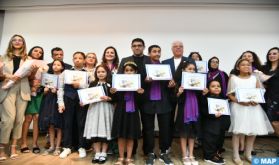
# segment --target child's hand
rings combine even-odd
[[[208,88],[204,88],[206,89],[203,89],[202,94],[205,95],[209,92]]]
[[[250,103],[248,102],[236,102],[239,104],[245,106],[250,106]]]
[[[79,103],[82,108],[83,106],[85,105],[81,102]]]
[[[80,87],[80,83],[76,81],[75,80],[72,84],[73,87],[77,89],[78,88]]]
[[[58,92],[57,91],[56,88],[51,88],[51,92],[54,93]]]
[[[216,118],[219,118],[222,114],[219,112],[218,111],[215,115]]]
[[[179,87],[178,91],[177,96],[179,96],[184,92],[184,88],[182,86],[180,87]]]
[[[145,79],[145,82],[149,83],[153,81],[152,78],[147,76]]]
[[[63,113],[65,111],[65,107],[63,106],[59,106],[58,109],[59,113]]]
[[[142,94],[144,93],[144,89],[143,88],[139,88],[137,91],[137,93]]]
[[[176,84],[174,80],[170,80],[168,86],[170,88],[176,87],[175,86]]]
[[[117,89],[115,88],[110,88],[110,93],[113,94],[117,92]]]
[[[106,96],[101,96],[100,98],[104,101],[110,101],[112,99],[110,97]]]
[[[45,93],[49,92],[49,88],[47,87],[44,88],[44,93]]]
[[[252,102],[251,100],[250,105],[255,106],[259,104],[253,101]]]

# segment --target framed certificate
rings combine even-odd
[[[200,73],[207,73],[208,71],[207,61],[195,61],[197,68],[197,72]]]
[[[74,82],[79,82],[81,86],[83,86],[87,84],[88,84],[88,76],[86,71],[82,71],[70,70],[65,70],[64,73],[64,84],[72,84]]]
[[[140,74],[113,74],[112,81],[112,87],[117,89],[117,91],[135,91],[142,87],[141,86]]]
[[[101,101],[101,97],[106,95],[105,94],[103,87],[104,86],[96,86],[98,87],[94,87],[82,89],[77,90],[79,97],[80,100],[83,104],[84,105],[93,103]]]
[[[237,88],[236,91],[236,96],[238,101],[241,102],[248,102],[253,101],[257,103],[265,103],[264,94],[264,90],[260,88]]]
[[[198,73],[194,73],[182,72],[182,82],[181,84],[184,89],[195,90],[202,90],[206,88],[206,74]]]
[[[228,102],[228,100],[220,99],[211,98],[207,98],[208,102],[208,108],[209,114],[213,114],[220,113],[223,115],[230,115],[230,110]]]
[[[166,64],[146,64],[145,66],[146,68],[147,76],[151,78],[153,79],[151,80],[172,80],[172,76],[171,72],[170,65]]]
[[[58,86],[58,82],[59,76],[54,74],[42,73],[42,78],[41,82],[42,86],[52,88],[56,88],[57,90]]]

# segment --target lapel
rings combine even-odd
[[[175,67],[174,62],[174,58],[173,56],[170,60],[170,64],[172,75],[176,74],[175,73]]]

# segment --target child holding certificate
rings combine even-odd
[[[39,127],[41,131],[48,131],[50,139],[50,148],[44,151],[43,155],[54,154],[52,155],[57,156],[61,153],[60,147],[62,135],[62,131],[63,119],[62,111],[58,113],[57,94],[57,89],[55,88],[45,87],[44,90],[44,94],[43,98],[40,112],[39,117]],[[52,66],[51,72],[48,72],[51,74],[60,75],[64,69],[64,67],[65,67],[63,62],[58,60],[54,60],[51,66]],[[55,143],[55,132],[57,132],[57,134],[56,145]]]
[[[112,138],[118,138],[119,157],[115,165],[121,165],[125,164],[130,165],[134,165],[133,159],[131,159],[134,141],[135,139],[139,139],[141,136],[139,110],[138,103],[139,99],[139,94],[141,94],[145,91],[140,87],[137,91],[117,92],[116,88],[111,88],[110,92],[113,94],[113,99],[117,102],[113,120],[112,131]],[[138,69],[137,65],[133,62],[129,61],[124,64],[123,70],[124,68],[124,74],[136,74]],[[127,158],[124,162],[124,155],[125,149],[127,152]]]
[[[202,127],[203,133],[203,146],[204,158],[206,162],[214,164],[224,164],[224,159],[222,158],[220,150],[222,149],[223,145],[225,132],[228,128],[230,124],[230,117],[227,115],[223,115],[224,108],[226,108],[220,105],[220,109],[216,109],[216,110],[215,114],[209,113],[208,98],[212,98],[226,101],[225,98],[222,93],[222,88],[220,82],[216,80],[211,80],[213,81],[208,82],[208,89],[209,91],[206,97],[201,97],[199,100],[200,110],[201,114],[203,117],[203,123]]]
[[[143,107],[141,110],[141,117],[143,129],[143,150],[145,155],[147,155],[146,164],[153,164],[156,158],[156,155],[154,151],[155,145],[155,138],[154,134],[155,130],[155,125],[154,123],[156,115],[157,119],[159,128],[159,148],[160,150],[159,159],[166,164],[171,165],[173,164],[167,153],[167,149],[171,146],[169,146],[170,128],[171,111],[170,94],[172,89],[169,85],[169,81],[164,81],[154,80],[150,77],[146,77],[144,85],[145,92],[143,98]],[[151,45],[148,49],[150,59],[152,64],[160,64],[161,48],[157,45]]]
[[[43,95],[43,88],[41,87],[41,83],[40,78],[41,80],[41,75],[43,72],[47,72],[48,68],[47,64],[43,67],[39,67],[37,71],[29,77],[29,80],[31,88],[31,100],[28,104],[25,113],[25,119],[23,124],[22,133],[22,140],[21,149],[20,149],[22,153],[26,153],[30,152],[30,151],[27,144],[27,136],[30,124],[33,120],[33,147],[32,152],[38,154],[36,153],[40,153],[40,149],[38,146],[38,138],[39,132],[38,123],[39,111],[41,107],[41,103]],[[43,60],[44,54],[43,48],[39,46],[35,46],[29,51],[28,56],[35,60]]]
[[[182,158],[183,164],[187,164],[191,163],[193,164],[197,164],[197,162],[194,157],[193,152],[195,139],[197,136],[197,127],[199,115],[199,111],[197,95],[199,92],[192,90],[185,90],[181,85],[181,80],[182,72],[186,72],[195,73],[196,71],[195,63],[191,61],[185,61],[180,64],[176,73],[175,80],[178,85],[179,88],[177,93],[178,101],[178,111],[176,119],[176,128],[179,133],[180,137],[180,141],[182,153]],[[187,145],[188,147],[188,155],[187,152]],[[206,92],[206,89],[204,89],[204,92]]]
[[[93,143],[95,152],[95,155],[92,160],[92,163],[98,163],[102,164],[106,162],[107,158],[107,153],[108,143],[111,139],[111,133],[113,117],[114,108],[112,102],[111,104],[111,99],[109,91],[111,87],[110,83],[111,81],[111,73],[109,69],[106,65],[102,64],[97,66],[94,74],[95,79],[90,85],[90,87],[102,86],[104,91],[106,95],[101,97],[102,101],[90,104],[88,110],[85,125],[84,132],[84,136],[87,139],[93,139]]]
[[[237,164],[244,164],[240,158],[239,153],[239,141],[241,135],[246,135],[245,159],[251,163],[252,155],[251,157],[251,152],[253,148],[254,143],[256,135],[266,135],[270,133],[273,133],[273,129],[265,113],[261,107],[258,103],[252,101],[248,102],[239,102],[236,97],[235,94],[237,88],[260,88],[259,82],[255,76],[251,74],[251,63],[246,59],[241,59],[237,61],[235,66],[236,74],[231,76],[229,80],[228,87],[228,91],[227,95],[231,101],[231,125],[228,131],[233,133],[232,141],[233,149],[233,161]],[[257,126],[254,126],[256,122]]]
[[[58,101],[59,111],[63,111],[63,142],[64,148],[63,152],[59,156],[61,159],[66,158],[72,151],[72,149],[78,149],[80,159],[86,157],[86,152],[84,148],[85,146],[85,140],[83,136],[84,131],[84,127],[86,116],[87,110],[84,109],[80,104],[79,96],[78,95],[77,90],[83,88],[88,88],[88,82],[80,81],[81,80],[87,80],[87,77],[78,77],[81,76],[86,76],[87,74],[76,75],[75,72],[70,72],[75,71],[86,72],[84,68],[85,58],[85,54],[82,52],[75,52],[73,55],[73,60],[74,66],[68,73],[66,69],[59,77]],[[71,84],[63,84],[70,79]],[[75,143],[74,139],[79,141]]]

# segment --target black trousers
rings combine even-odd
[[[203,148],[204,158],[207,159],[212,159],[217,153],[220,148],[219,149],[220,145],[224,140],[224,136],[220,134],[215,134],[205,131],[203,134]],[[223,137],[223,141],[222,139]]]
[[[148,114],[143,112],[140,114],[142,114],[141,118],[143,127],[143,150],[145,155],[155,152],[153,151],[155,144],[155,140],[154,133],[155,123],[154,125],[155,115],[157,114]],[[158,114],[157,115],[158,122],[159,128],[159,147],[161,151],[161,153],[165,153],[166,151],[169,147],[170,127],[169,122],[170,124],[171,112],[166,112],[168,113]]]
[[[170,126],[169,124],[170,128],[169,141],[169,147],[171,147],[173,139],[173,138],[176,134],[178,135],[177,131],[176,133],[175,130],[175,111],[176,113],[175,109],[176,111],[177,102],[172,102],[171,105],[171,110],[170,114],[171,112],[170,121]]]
[[[64,123],[63,128],[63,146],[66,148],[76,149],[81,148],[85,148],[85,139],[83,136],[85,123],[87,112],[87,110],[81,107],[80,107],[78,99],[74,99],[74,100],[66,96],[64,98],[65,106],[65,110],[63,113],[63,119]]]

